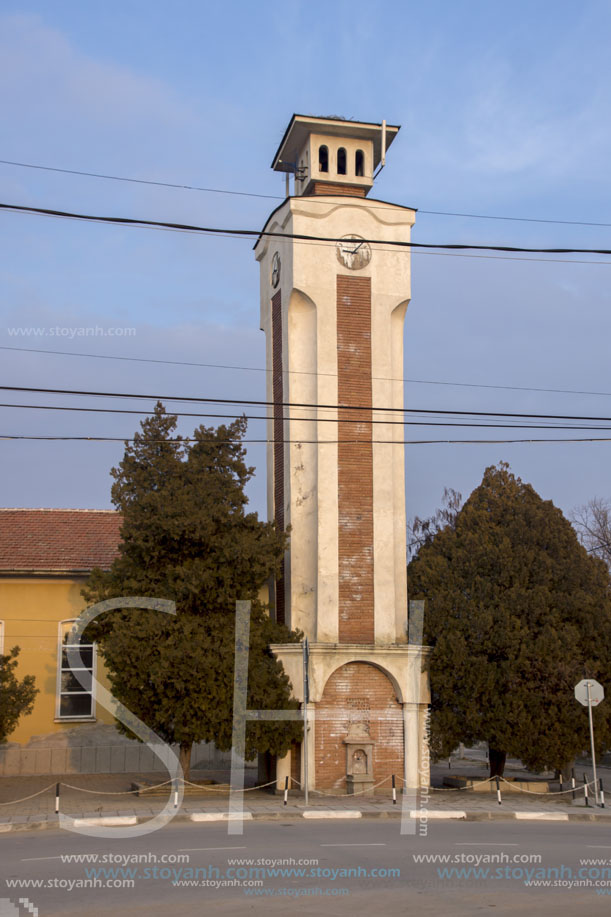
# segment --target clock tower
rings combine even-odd
[[[279,527],[291,529],[281,577],[274,583],[272,607],[277,620],[304,632],[310,644],[308,741],[277,763],[277,779],[282,785],[286,774],[301,783],[307,752],[309,788],[351,792],[390,787],[391,773],[411,787],[419,786],[428,694],[420,636],[409,632],[406,575],[406,532],[403,405],[403,326],[410,295],[410,249],[392,243],[409,243],[415,210],[367,197],[399,128],[391,125],[293,115],[275,156],[271,168],[294,176],[294,194],[288,196],[269,217],[254,249],[260,265],[261,326],[266,335],[268,422],[268,511]],[[294,695],[303,703],[301,646],[289,644],[272,647],[292,681]]]

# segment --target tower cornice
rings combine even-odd
[[[415,207],[393,203],[379,199],[364,198],[341,195],[319,195],[315,196],[292,196],[284,199],[269,215],[253,248],[255,253],[262,242],[271,243],[275,237],[266,237],[265,234],[274,221],[285,224],[292,215],[296,215],[300,213],[297,207],[301,208],[306,207],[307,211],[302,208],[301,213],[310,217],[316,213],[314,208],[326,204],[334,204],[338,207],[355,207],[361,210],[370,211],[378,209],[390,212],[395,211],[413,214],[413,219],[404,222],[411,226],[415,223],[415,217],[418,211]],[[289,204],[289,209],[285,217],[281,219],[278,214]],[[325,215],[333,211],[327,209]],[[256,258],[259,260],[261,252]]]

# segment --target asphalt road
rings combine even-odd
[[[76,836],[58,831],[26,832],[0,836],[0,917],[15,917],[38,910],[39,915],[85,915],[89,917],[163,915],[274,915],[278,914],[323,915],[473,915],[484,911],[498,915],[608,915],[611,908],[611,833],[608,827],[585,823],[429,822],[427,835],[401,835],[399,821],[363,820],[347,822],[256,821],[246,825],[243,836],[228,835],[226,825],[172,825],[147,837],[112,841]],[[97,862],[65,862],[66,855],[98,857]],[[253,866],[229,862],[237,858],[266,861]],[[528,881],[564,882],[557,886],[526,886]],[[421,862],[432,855],[451,857],[451,862]],[[586,865],[581,861],[587,858],[606,862]],[[576,881],[593,883],[587,887],[568,884]],[[282,875],[269,870],[294,870]]]

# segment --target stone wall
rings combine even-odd
[[[121,736],[113,726],[83,726],[50,735],[33,737],[27,744],[8,743],[0,744],[0,776],[14,776],[107,773],[166,772],[165,767],[156,755],[146,745]],[[192,748],[192,769],[229,769],[231,757],[229,753],[219,752],[212,743],[200,743]]]

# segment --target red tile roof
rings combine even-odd
[[[30,572],[73,573],[90,571],[95,565],[107,570],[117,555],[120,538],[121,514],[111,510],[41,509],[0,509],[0,573]]]

